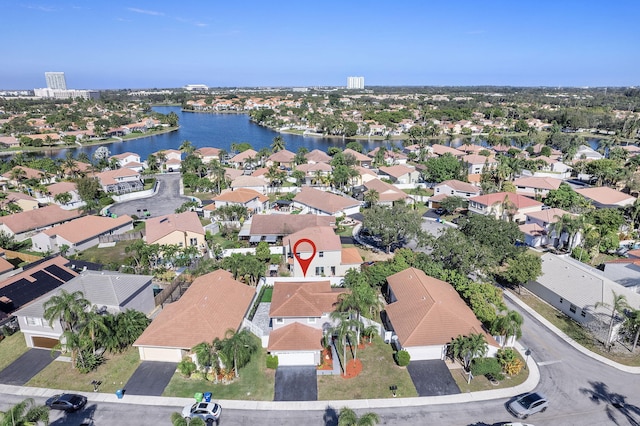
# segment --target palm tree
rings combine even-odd
[[[338,426],[373,426],[379,423],[380,420],[378,415],[376,413],[370,412],[364,414],[360,417],[351,409],[347,407],[343,407],[340,411],[338,419]]]
[[[279,135],[278,135],[273,138],[273,142],[271,145],[272,152],[274,153],[285,149],[286,144],[283,138]]]
[[[102,334],[108,333],[108,329],[104,320],[104,316],[92,311],[82,313],[81,320],[82,325],[79,329],[79,336],[82,338],[87,338],[91,341],[94,354],[96,350],[96,344],[98,337]]]
[[[39,422],[43,422],[45,425],[49,425],[49,408],[45,406],[36,406],[33,398],[29,398],[11,407],[6,411],[0,413],[0,426],[28,426],[35,425]]]
[[[379,201],[380,195],[377,190],[373,189],[370,189],[364,193],[364,200],[368,208],[372,207],[374,205]]]
[[[566,214],[561,217],[555,216],[557,222],[552,226],[559,240],[561,240],[563,234],[567,233],[568,237],[567,240],[568,250],[570,251],[576,246],[575,241],[577,234],[583,230],[584,226],[584,219],[580,216],[575,216]]]
[[[640,335],[640,309],[630,309],[630,311],[627,315],[627,317],[625,321],[630,330],[634,331],[634,335],[633,344],[631,351],[632,352],[634,351],[637,345]]]
[[[214,374],[214,379],[217,383],[217,373],[220,368],[220,355],[218,352],[222,346],[222,341],[216,337],[212,344],[206,342],[202,342],[195,346],[191,350],[196,356],[197,362],[200,367],[204,369],[205,380],[208,380],[207,375],[209,370],[212,369]]]
[[[613,338],[612,333],[614,324],[616,320],[618,314],[629,308],[626,297],[625,295],[619,294],[612,290],[613,301],[612,305],[605,302],[598,302],[595,304],[595,308],[602,306],[607,308],[611,310],[610,321],[607,335],[606,346],[608,350],[610,350]]]
[[[466,371],[470,371],[471,361],[476,358],[484,356],[488,350],[488,345],[483,334],[478,333],[476,334],[471,334],[468,336],[457,335],[459,336],[453,339],[449,346],[449,350],[453,358],[457,358],[461,360]]]
[[[179,148],[179,150],[185,152],[187,156],[188,155],[189,155],[195,151],[195,146],[188,140],[184,140],[181,144]]]
[[[332,329],[333,334],[337,335],[338,345],[338,350],[342,350],[343,354],[342,365],[343,372],[345,372],[347,351],[347,342],[352,348],[355,341],[356,351],[353,355],[354,359],[356,359],[357,353],[357,336],[356,331],[359,321],[352,318],[349,313],[335,311],[331,313],[331,318],[337,322]]]
[[[198,417],[195,417],[191,419],[183,417],[181,413],[173,412],[171,415],[171,421],[173,426],[205,426],[205,421]]]
[[[509,310],[506,315],[497,317],[495,321],[495,326],[496,330],[500,335],[504,337],[502,347],[506,346],[507,339],[511,336],[515,336],[516,339],[520,339],[522,335],[521,329],[523,322],[523,318],[517,311]]]
[[[252,355],[257,349],[257,345],[248,330],[244,329],[238,332],[229,329],[225,334],[225,338],[222,343],[221,353],[224,355],[225,360],[233,362],[235,377],[239,377],[239,373],[238,369],[246,365],[250,360]]]
[[[149,318],[143,313],[139,311],[131,309],[125,311],[117,314],[117,333],[116,333],[122,349],[124,349],[135,342],[148,326],[150,322]]]
[[[59,320],[64,331],[75,331],[77,325],[79,320],[90,304],[81,291],[77,291],[70,293],[62,289],[59,294],[53,296],[44,303],[44,318],[48,321],[50,326],[53,326],[54,320]]]

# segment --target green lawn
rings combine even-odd
[[[129,256],[125,252],[126,248],[135,242],[137,240],[129,240],[127,241],[119,241],[112,247],[97,248],[99,246],[92,247],[78,254],[74,258],[81,260],[92,262],[98,262],[104,265],[113,264],[121,265],[124,259]]]
[[[499,381],[498,385],[494,385],[484,376],[474,376],[470,384],[467,384],[468,377],[464,372],[462,368],[451,369],[451,374],[462,393],[509,388],[517,386],[523,383],[528,377],[528,370],[523,368],[518,374],[512,377],[505,374],[505,378]],[[518,353],[518,357],[522,360],[524,365],[524,360]]]
[[[1,371],[27,351],[28,349],[22,332],[18,332],[10,336],[4,338],[0,343],[0,371]]]
[[[566,315],[524,289],[521,294],[512,293],[519,298],[538,313],[578,343],[589,350],[613,361],[630,366],[640,366],[640,347],[633,353],[623,347],[619,347],[615,350],[611,352],[607,352],[601,343],[595,339],[583,328],[575,321],[570,318]]]
[[[270,303],[272,299],[273,289],[273,287],[267,287],[263,289],[265,290],[264,291],[260,300],[260,302]]]
[[[339,376],[318,376],[318,400],[327,400],[370,399],[391,397],[390,385],[397,385],[397,396],[402,397],[414,397],[418,396],[415,388],[407,370],[396,365],[393,359],[393,351],[390,345],[384,343],[378,335],[372,345],[358,350],[358,358],[362,361],[363,370],[357,377],[346,379]]]
[[[87,374],[83,374],[72,368],[70,362],[55,361],[45,368],[27,383],[26,386],[39,387],[68,390],[89,392],[93,390],[92,380],[101,381],[100,392],[110,393],[122,388],[133,374],[140,362],[138,348],[131,347],[121,354],[107,354],[107,361],[96,370]]]
[[[274,396],[275,374],[275,370],[270,370],[266,369],[266,350],[260,349],[253,357],[249,364],[239,371],[240,377],[233,382],[229,384],[214,383],[203,379],[196,379],[186,378],[177,372],[174,375],[165,390],[162,396],[189,397],[193,397],[196,392],[212,392],[215,399],[251,400],[272,401]]]

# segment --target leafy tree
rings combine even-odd
[[[458,335],[449,345],[450,355],[461,360],[466,371],[470,371],[471,362],[476,358],[485,356],[488,350],[488,345],[483,334],[479,333],[466,336]]]
[[[508,265],[502,276],[503,279],[512,286],[520,286],[520,285],[536,279],[542,272],[540,257],[530,252],[526,251],[517,254],[515,258],[507,260]]]
[[[42,421],[45,425],[49,425],[49,408],[45,406],[36,406],[34,398],[29,398],[12,406],[6,411],[0,413],[0,426],[29,426],[37,424]]]
[[[633,344],[631,352],[634,352],[636,348],[640,335],[640,309],[629,308],[629,309],[626,315],[625,324],[630,331],[634,334],[633,340]]]
[[[257,259],[262,262],[267,262],[270,260],[271,256],[271,252],[269,246],[269,244],[265,241],[260,241],[256,247],[256,251],[255,254]]]
[[[422,174],[423,179],[427,182],[439,183],[451,179],[460,179],[463,174],[463,170],[461,162],[451,154],[447,153],[441,156],[428,158],[426,162],[426,167]]]
[[[516,242],[521,241],[524,236],[516,223],[502,221],[490,216],[480,215],[470,215],[467,220],[461,222],[460,231],[470,239],[482,242],[483,245],[490,248],[498,263],[502,263],[507,257],[514,257],[516,253],[523,250],[516,246]]]
[[[454,212],[459,209],[467,208],[468,204],[468,200],[462,197],[456,196],[450,196],[445,198],[440,202],[440,206],[444,209],[449,212]]]
[[[363,225],[374,235],[380,236],[381,242],[388,253],[394,245],[401,245],[413,238],[418,239],[419,243],[424,240],[424,234],[421,227],[422,219],[418,212],[409,208],[405,203],[396,203],[391,207],[379,205],[374,205],[370,208],[363,211]]]
[[[72,200],[72,195],[68,192],[61,192],[63,193],[59,193],[54,196],[54,201],[58,203],[66,205],[67,204]]]
[[[545,204],[550,207],[559,208],[574,213],[580,213],[585,211],[590,208],[590,204],[587,199],[573,190],[567,183],[562,182],[557,190],[550,190],[544,200]]]

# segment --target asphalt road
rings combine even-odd
[[[190,201],[190,198],[180,194],[180,181],[181,175],[179,173],[163,174],[155,175],[160,184],[157,194],[147,198],[136,199],[115,204],[109,210],[119,216],[123,214],[141,216],[141,212],[145,209],[154,217],[161,216],[174,213],[177,208],[181,206],[184,202]]]
[[[640,425],[640,376],[622,372],[588,357],[564,342],[523,311],[525,319],[521,343],[532,350],[532,356],[539,365],[541,377],[537,390],[546,394],[551,401],[548,411],[531,416],[527,421],[538,426],[579,424],[583,426],[612,424],[625,425]],[[374,410],[380,417],[380,424],[397,425],[422,425],[426,424],[479,426],[515,420],[505,409],[506,399],[456,404],[427,405],[419,407],[372,408],[367,410],[355,410],[359,413]],[[342,406],[330,407],[317,411],[279,411],[225,410],[224,405],[220,425],[242,425],[253,424],[286,426],[311,425],[335,425],[336,413]],[[138,426],[143,418],[146,425],[170,425],[169,418],[172,412],[179,411],[180,407],[151,406],[111,403],[100,403],[92,414],[96,425],[107,425]],[[78,425],[77,416],[66,420],[61,413],[54,413],[51,425]],[[0,395],[0,411],[24,398],[12,395]],[[521,310],[514,305],[507,303],[511,309]],[[43,403],[45,399],[37,398],[38,402]]]

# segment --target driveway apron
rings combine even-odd
[[[49,365],[60,353],[57,352],[52,355],[51,350],[45,349],[30,349],[0,372],[0,383],[10,385],[23,386],[43,369]]]
[[[420,361],[411,361],[408,367],[408,371],[416,389],[420,397],[429,396],[459,394],[460,391],[444,361],[440,360],[422,360]]]
[[[274,401],[316,401],[318,397],[317,382],[317,372],[316,367],[298,366],[284,366],[277,368],[275,379]]]
[[[177,363],[167,362],[162,362],[144,361],[138,367],[124,387],[125,394],[136,395],[161,396],[176,370]]]

